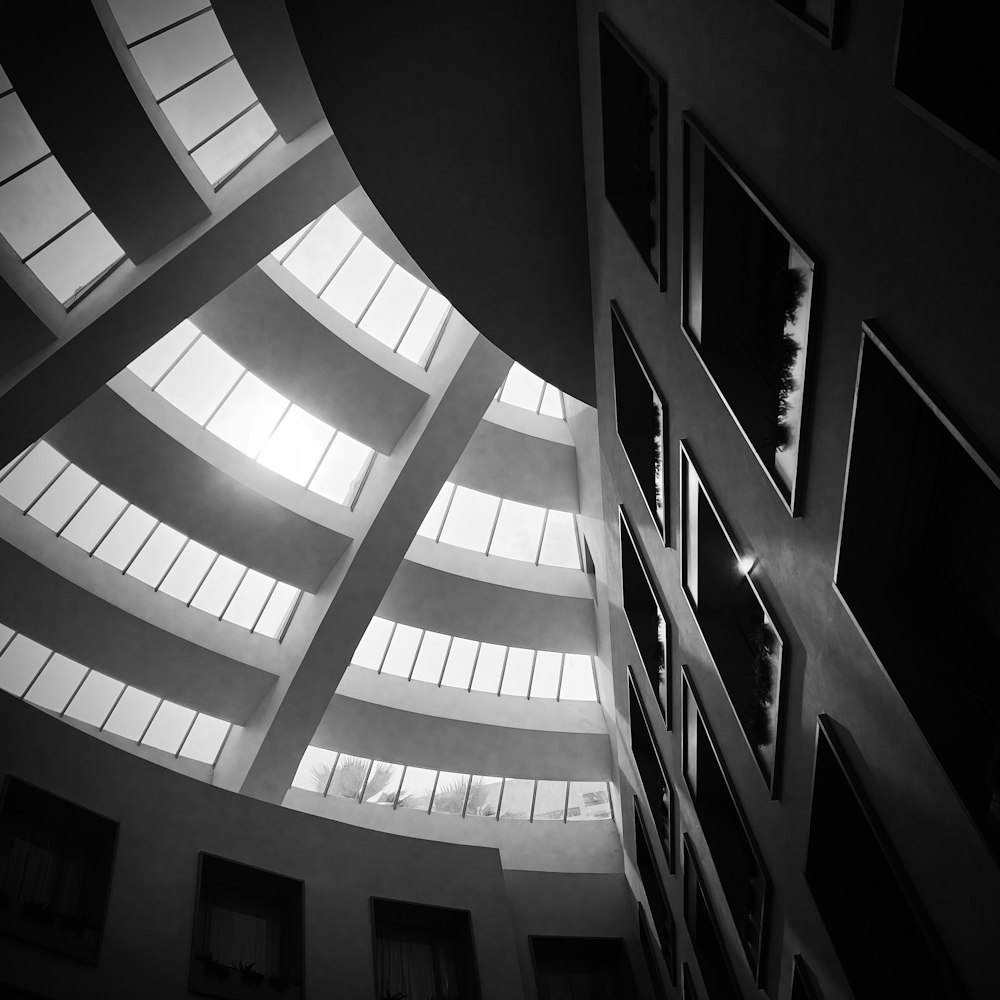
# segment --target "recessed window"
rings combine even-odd
[[[996,764],[1000,743],[1000,695],[993,666],[1000,641],[996,577],[1000,556],[1000,476],[881,337],[867,327],[862,342],[835,586],[996,856],[1000,857],[1000,775]]]
[[[702,975],[706,992],[713,1000],[741,1000],[742,995],[735,981],[717,921],[706,891],[705,884],[689,838],[684,834],[684,916]]]
[[[657,957],[653,934],[649,926],[648,919],[641,903],[637,906],[638,920],[638,935],[640,943],[653,991],[654,1000],[669,1000],[666,986],[660,966],[661,959]]]
[[[835,724],[826,716],[819,716],[805,876],[856,1000],[875,1000],[890,996],[963,997],[967,995],[957,980],[912,892],[846,755]]]
[[[207,854],[201,853],[199,866],[197,900],[188,987],[192,992],[225,998],[257,996],[263,984],[293,999],[302,997],[304,966],[303,924],[303,881]]]
[[[601,998],[605,1000],[634,1000],[637,996],[635,984],[624,943],[621,938],[579,938],[530,936],[529,940],[533,961],[539,1000],[572,1000],[576,998]]]
[[[658,841],[670,872],[674,871],[673,817],[675,809],[673,788],[639,695],[636,689],[633,676],[630,671],[629,680],[629,709],[630,743],[640,782],[653,818]]]
[[[78,960],[96,964],[99,957],[119,824],[8,775],[0,802],[0,930],[9,935]]]
[[[1000,167],[1000,129],[995,112],[996,93],[995,48],[990,31],[978,31],[973,28],[983,9],[971,0],[963,0],[957,5],[942,5],[926,0],[906,0],[901,12],[893,81],[897,93],[913,108],[957,142],[996,169]]]
[[[843,30],[842,26],[843,16],[842,8],[846,6],[846,0],[792,0],[775,0],[779,7],[789,14],[813,36],[831,48],[839,45]]]
[[[812,258],[780,224],[688,115],[684,116],[686,205],[683,327],[691,343],[765,472],[791,513],[799,513],[798,473],[803,429],[803,397],[815,267]]]
[[[644,893],[661,954],[666,964],[671,983],[676,983],[676,929],[674,919],[640,811],[636,808],[634,812],[636,866]]]
[[[773,794],[784,644],[774,620],[752,578],[753,560],[735,544],[685,444],[681,446],[682,586],[731,703],[762,774]]]
[[[615,407],[617,433],[648,510],[662,538],[667,540],[665,460],[666,410],[662,397],[649,374],[625,324],[618,307],[611,302],[611,324],[614,367]]]
[[[670,729],[670,658],[671,628],[661,600],[648,572],[623,510],[620,515],[623,609],[641,659],[643,671],[656,698],[661,716]]]
[[[606,197],[633,244],[662,290],[666,287],[665,175],[666,165],[665,129],[666,97],[664,83],[607,18],[601,15],[599,26],[604,179]]]
[[[762,985],[769,882],[762,860],[690,681],[685,671],[684,682],[684,724],[683,759],[685,779],[741,943],[752,974],[758,985]]]
[[[801,955],[794,955],[793,960],[792,984],[790,1000],[820,1000],[815,990],[811,974],[807,968]]]

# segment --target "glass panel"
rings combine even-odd
[[[40,441],[36,446],[6,477],[0,484],[0,495],[23,511],[35,500],[44,489],[50,485],[63,467],[67,464],[67,460],[44,441]]]
[[[534,650],[512,647],[508,651],[500,693],[504,695],[517,696],[527,696],[529,688],[534,657]]]
[[[539,564],[576,569],[580,569],[580,561],[573,513],[550,510],[547,519],[545,533],[539,558]]]
[[[88,211],[88,206],[55,158],[51,157],[0,187],[0,231],[16,253],[23,258]]]
[[[136,63],[157,100],[181,86],[230,55],[232,51],[213,10],[201,16],[167,31],[131,50]]]
[[[20,697],[38,674],[52,650],[20,634],[13,638],[0,657],[0,689]]]
[[[66,469],[31,509],[31,516],[57,533],[69,520],[97,485],[97,481],[77,466],[71,464]]]
[[[163,578],[174,559],[178,555],[186,540],[186,536],[162,523],[159,523],[128,569],[128,575],[155,587]]]
[[[2,479],[10,470],[14,468],[27,453],[31,450],[31,446],[29,446],[3,466],[0,470],[0,479]]]
[[[151,387],[201,332],[190,320],[185,320],[153,344],[129,365],[128,369]]]
[[[505,499],[502,503],[495,531],[490,545],[489,554],[534,563],[538,552],[545,514],[544,508]]]
[[[75,225],[58,239],[31,259],[28,265],[46,288],[64,305],[89,286],[91,282],[124,256],[124,252],[96,216],[90,215]]]
[[[424,537],[436,538],[439,529],[455,485],[446,482],[435,499],[418,530],[418,534]]]
[[[341,432],[337,434],[309,486],[310,490],[338,503],[349,505],[353,500],[373,453],[371,448],[358,442]]]
[[[224,620],[248,629],[253,627],[275,583],[275,579],[250,568],[244,577],[223,616]]]
[[[556,698],[558,694],[562,654],[557,652],[545,651],[537,651],[530,693],[530,698]]]
[[[257,100],[240,66],[234,61],[219,68],[160,105],[168,119],[187,149],[195,145],[241,111]]]
[[[372,766],[363,793],[363,802],[371,804],[393,805],[403,775],[403,765],[375,760]]]
[[[161,584],[159,590],[185,603],[189,602],[208,570],[217,553],[195,541],[189,540],[178,558]]]
[[[538,408],[545,384],[543,380],[515,362],[509,372],[500,396],[500,401],[534,411]]]
[[[472,690],[496,694],[498,693],[503,665],[507,651],[507,647],[484,642],[480,644],[480,648],[472,684]]]
[[[103,730],[133,741],[138,741],[161,700],[155,696],[134,687],[128,686],[117,703]]]
[[[284,629],[295,603],[301,591],[297,588],[279,581],[267,603],[254,630],[255,633],[276,639]]]
[[[249,457],[256,457],[288,407],[288,400],[254,375],[247,372],[208,424],[207,429]]]
[[[699,597],[699,581],[698,577],[699,555],[699,526],[700,482],[687,456],[683,454],[682,467],[682,476],[684,484],[684,502],[682,507],[684,542],[683,563],[684,583],[693,605],[697,608]]]
[[[294,247],[310,227],[311,223],[308,223],[288,239],[271,251],[271,256],[280,262],[285,255]]]
[[[315,792],[324,793],[337,760],[338,755],[336,751],[309,745],[306,749],[292,782],[293,787]]]
[[[75,516],[64,530],[61,537],[65,538],[89,552],[94,548],[121,512],[128,506],[127,501],[102,484]]]
[[[564,660],[562,683],[559,698],[563,700],[579,700],[596,701],[597,697],[594,681],[592,659],[589,655],[581,654],[566,654]]]
[[[5,625],[0,622],[0,652],[5,648],[7,644],[15,634],[14,630]]]
[[[567,821],[612,819],[609,790],[606,782],[601,782],[570,782],[569,796],[567,814]]]
[[[497,811],[503,779],[499,777],[476,775],[472,777],[465,814],[468,817],[495,817]]]
[[[322,299],[352,323],[356,322],[376,291],[392,264],[391,259],[367,238],[362,238],[356,249],[350,255],[322,295]]]
[[[141,741],[142,745],[150,746],[171,754],[177,753],[195,717],[195,711],[164,700],[160,706]]]
[[[357,757],[342,753],[337,763],[333,778],[329,787],[327,795],[357,799],[371,763],[370,759]]]
[[[438,772],[434,770],[407,766],[405,771],[397,802],[397,808],[401,808],[428,811],[431,803],[431,798]]]
[[[25,696],[25,701],[56,712],[62,712],[71,697],[86,674],[88,668],[62,655],[57,653],[48,662]]]
[[[243,372],[243,368],[209,339],[202,335],[157,387],[157,391],[200,425],[204,424]]]
[[[398,676],[408,677],[423,630],[404,624],[397,624],[384,659],[381,672]]]
[[[439,776],[432,807],[431,812],[436,813],[454,815],[461,815],[464,807],[469,785],[470,775],[453,772],[442,771]]]
[[[288,258],[284,265],[295,277],[317,295],[362,234],[338,208],[332,207],[320,220],[312,231]]]
[[[212,567],[190,605],[218,617],[222,615],[226,605],[237,586],[245,570],[243,565],[220,555]]]
[[[257,105],[231,124],[193,153],[192,157],[211,184],[216,185],[258,150],[276,134],[276,128],[262,105]]]
[[[500,819],[522,819],[526,820],[530,818],[535,783],[533,779],[507,778],[504,783],[503,792],[500,807]]]
[[[440,538],[441,542],[457,545],[480,552],[485,552],[499,504],[499,498],[464,487],[458,486],[455,491],[454,497]]]
[[[562,821],[565,815],[567,786],[567,781],[545,780],[538,780],[533,813],[533,821]]]
[[[369,669],[378,670],[380,665],[392,632],[394,622],[375,616],[370,622],[351,659],[352,663]]]
[[[334,428],[293,404],[265,446],[258,460],[262,464],[303,487],[308,483],[334,433]]]
[[[555,387],[547,383],[543,395],[539,412],[543,414],[561,419],[565,418],[563,403],[560,391]]]
[[[17,95],[10,94],[0,100],[0,181],[44,155],[48,148]],[[0,85],[0,92],[9,88]]]
[[[456,637],[453,641],[449,652],[444,673],[441,684],[462,689],[468,689],[472,674],[479,643],[472,640]]]
[[[180,752],[180,756],[213,765],[230,729],[230,723],[202,713],[198,716]]]
[[[359,328],[390,348],[394,349],[410,318],[416,309],[425,286],[400,266],[395,266],[364,316]]]
[[[420,365],[424,365],[448,313],[449,301],[433,289],[429,289],[410,325],[398,349],[400,355]]]
[[[102,725],[125,686],[123,683],[92,669],[65,711],[66,716],[97,727]]]
[[[126,510],[95,551],[94,555],[119,570],[123,570],[151,533],[157,520],[141,509],[132,505]]]
[[[109,0],[109,4],[127,43],[132,42],[167,26],[209,5],[205,0]]]
[[[440,633],[425,631],[424,635],[412,674],[412,679],[436,684],[440,679],[451,637]]]

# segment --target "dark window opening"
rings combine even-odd
[[[630,734],[632,752],[636,763],[641,784],[653,816],[656,832],[670,872],[674,872],[673,833],[674,795],[673,788],[667,777],[666,769],[652,733],[652,729],[630,670],[629,679]]]
[[[662,82],[608,20],[602,16],[599,22],[599,31],[605,194],[613,210],[661,289],[665,288],[665,200],[663,180],[665,165],[665,89]]]
[[[653,926],[658,939],[661,953],[666,964],[671,983],[676,984],[676,931],[675,924],[657,864],[654,858],[648,835],[640,811],[636,807],[634,813],[636,854],[636,865],[646,897]]]
[[[793,960],[792,985],[791,989],[790,1000],[819,1000],[814,988],[811,975],[806,967],[801,955],[794,955]]]
[[[529,940],[534,963],[539,1000],[565,1000],[576,997],[592,997],[604,1000],[637,1000],[636,988],[624,943],[621,938],[573,938],[532,936]],[[455,996],[457,1000],[458,994],[441,994],[436,998]]]
[[[837,0],[774,0],[777,4],[790,14],[812,34],[830,47],[834,47],[840,43],[842,32],[840,7],[844,6],[844,0],[838,4]]]
[[[643,907],[640,903],[637,907],[638,919],[638,935],[654,996],[654,1000],[669,1000],[658,957],[653,942],[653,936]]]

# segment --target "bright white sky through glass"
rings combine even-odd
[[[565,418],[564,406],[561,392],[519,364],[515,361],[495,397],[499,401],[538,413],[561,419]]]

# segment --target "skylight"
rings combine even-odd
[[[335,206],[273,251],[272,256],[316,295],[357,327],[397,353],[423,367],[428,365],[450,310],[449,301],[393,261],[355,226],[340,209]]]
[[[582,565],[575,517],[572,513],[548,509],[501,498],[465,487],[446,482],[428,512],[418,532],[421,536],[493,556],[500,556],[530,563],[574,569],[580,569]]]
[[[371,621],[352,658],[352,664],[377,672],[437,685],[517,697],[594,701],[598,700],[593,661],[590,655],[509,647],[451,636],[398,623],[376,616]]]
[[[210,4],[174,0],[156,5],[138,0],[110,0],[110,5],[130,51],[153,96],[186,149],[212,185],[219,187],[278,135],[274,125],[260,103],[240,67]]]
[[[297,406],[236,362],[187,319],[132,362],[129,367],[143,382],[209,431],[249,457],[300,486],[345,506],[353,506],[375,455],[374,451]]]
[[[0,689],[38,707],[147,747],[152,747],[171,755],[214,765],[232,725],[228,722],[163,699],[88,668],[0,624]]]
[[[530,821],[586,821],[609,820],[613,818],[609,783],[605,781],[558,780],[474,775],[468,773],[436,770],[365,758],[310,745],[302,757],[291,787],[334,797],[354,799],[363,804],[373,804],[455,816]]]
[[[125,259],[125,253],[96,217],[47,146],[4,73],[0,68],[0,234],[48,290],[67,308],[76,303],[115,267]]]
[[[260,635],[280,639],[301,591],[222,556],[160,521],[99,483],[42,439],[0,473],[0,496],[62,537],[129,576],[183,602]]]
[[[495,400],[529,410],[535,413],[565,419],[564,401],[562,392],[515,362],[495,395]]]

